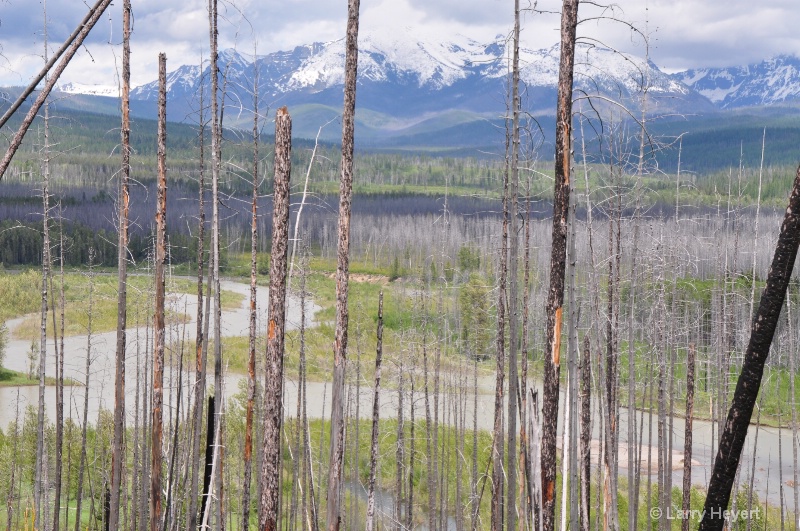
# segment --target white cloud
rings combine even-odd
[[[746,64],[782,53],[800,53],[800,39],[795,30],[800,20],[795,0],[731,0],[725,3],[702,0],[619,0],[618,9],[604,12],[582,3],[580,17],[617,16],[650,35],[651,57],[659,66],[672,71],[693,67]],[[251,53],[257,40],[259,53],[290,49],[301,44],[337,39],[344,35],[347,0],[220,0],[220,48],[236,46],[244,53]],[[201,55],[208,57],[207,0],[135,0],[134,5],[133,65],[132,72],[134,85],[154,80],[158,52],[167,52],[169,67],[199,62]],[[513,0],[361,0],[361,31],[378,31],[386,25],[424,27],[427,33],[462,34],[482,41],[510,31],[513,14]],[[43,38],[41,3],[28,0],[7,0],[0,3],[0,53],[0,85],[23,84],[40,68]],[[109,84],[115,83],[114,53],[118,56],[121,33],[121,0],[111,6],[82,51],[64,75],[63,81]],[[605,19],[582,23],[578,33],[629,52],[644,54],[642,39],[624,24]],[[47,0],[51,48],[57,48],[88,10],[85,0]],[[528,48],[548,47],[558,40],[559,15],[527,12],[524,16],[523,43]],[[551,12],[560,10],[560,0],[538,0],[537,9]],[[522,8],[529,6],[528,0],[521,0]]]

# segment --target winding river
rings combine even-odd
[[[787,429],[761,427],[758,436],[754,487],[760,498],[769,500],[770,505],[779,505],[782,495],[787,508],[793,508],[793,479],[792,432]],[[93,335],[91,346],[89,413],[90,422],[95,422],[101,409],[114,410],[114,364],[116,331]],[[710,422],[695,420],[693,430],[693,455],[692,484],[703,486],[708,485],[713,457],[711,444],[712,426]],[[127,421],[132,425],[137,371],[143,371],[145,328],[128,329],[128,354],[126,362],[126,387]],[[228,337],[247,336],[249,325],[249,285],[225,280],[221,289],[245,295],[239,308],[222,311],[222,333]],[[14,420],[18,410],[21,416],[26,407],[38,404],[38,386],[21,386],[17,387],[0,387],[0,426],[5,427]],[[65,339],[65,377],[84,382],[87,346],[87,336],[72,336]],[[477,405],[478,428],[492,430],[494,403],[494,376],[480,377]],[[312,418],[328,417],[330,409],[330,382],[308,382],[308,415]],[[684,419],[675,417],[673,431],[673,486],[680,488],[683,474]],[[196,326],[196,295],[171,294],[169,298],[170,310],[191,316],[185,330],[186,337],[193,337]],[[6,364],[10,370],[27,371],[29,341],[12,339],[8,344]],[[65,387],[65,417],[70,417],[77,422],[82,418],[85,388],[81,386]],[[167,368],[165,372],[165,415],[171,415],[176,402],[178,371]],[[620,476],[627,477],[627,409],[622,409],[620,416]],[[742,485],[749,480],[752,460],[755,426],[747,437],[740,477]],[[385,389],[381,396],[381,418],[391,418],[397,414],[397,393]],[[284,407],[286,416],[294,416],[297,405],[297,383],[289,378],[285,387]],[[360,388],[359,399],[360,417],[371,418],[372,386],[365,385]],[[294,329],[300,325],[300,305],[297,299],[288,298],[287,328]],[[55,419],[55,387],[48,386],[45,393],[46,413],[49,419]],[[236,393],[244,375],[228,374],[225,379],[226,394]],[[644,414],[642,470],[647,471],[648,414]],[[257,302],[259,316],[266,316],[268,290],[259,288]],[[473,395],[466,398],[467,430],[472,427]],[[183,332],[183,325],[172,324],[167,335],[173,340],[178,340]],[[54,375],[53,346],[48,343],[47,375]],[[418,418],[423,417],[423,395],[418,393],[415,397]],[[307,319],[311,320],[319,307],[307,302]],[[782,494],[779,482],[779,442],[782,450]],[[442,399],[440,418],[445,423],[450,419]],[[594,409],[594,438],[599,437],[599,422]],[[657,416],[653,414],[653,445],[656,445]],[[188,392],[193,377],[184,377],[184,393]],[[21,322],[21,318],[6,323],[11,331]],[[597,462],[597,442],[593,441],[593,461]],[[137,335],[142,346],[137,356]],[[652,456],[655,464],[657,450],[653,447]],[[642,486],[646,485],[646,476],[642,477]],[[355,397],[355,388],[349,390]]]

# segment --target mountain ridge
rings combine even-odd
[[[485,43],[463,35],[432,35],[418,28],[400,27],[360,35],[357,122],[357,139],[364,146],[393,146],[404,143],[427,145],[438,131],[451,139],[436,139],[436,143],[456,142],[457,147],[500,147],[503,137],[494,130],[501,127],[506,108],[510,48],[506,36],[499,35]],[[651,116],[704,116],[755,105],[770,106],[800,103],[800,58],[785,56],[744,67],[697,69],[667,75],[651,60],[586,44],[577,48],[575,66],[576,109],[605,112],[624,106],[637,116],[643,104],[642,89],[647,84],[647,113]],[[251,104],[256,71],[260,82],[258,89],[261,110],[287,105],[292,110],[295,137],[315,138],[320,126],[335,118],[341,108],[344,67],[344,39],[314,43],[255,57],[230,48],[219,53],[220,75],[226,76],[226,126],[248,128],[252,123]],[[530,116],[549,122],[555,111],[560,45],[535,50],[522,46],[520,53],[523,105]],[[197,122],[200,88],[209,89],[209,65],[182,65],[167,74],[168,116],[174,121]],[[158,86],[156,81],[133,88],[131,98],[143,112],[154,112]],[[84,87],[74,84],[62,89],[85,99],[117,95],[108,87]],[[322,140],[338,141],[338,127],[323,128]]]

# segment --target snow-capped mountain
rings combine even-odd
[[[400,121],[393,125],[414,123],[440,113],[456,111],[474,113],[484,118],[494,118],[504,111],[510,52],[505,37],[499,36],[487,44],[461,35],[453,35],[444,40],[438,35],[430,35],[419,29],[401,28],[362,34],[359,39],[359,109],[367,109]],[[342,103],[341,88],[344,77],[345,47],[344,39],[313,44],[252,59],[233,50],[220,53],[218,64],[221,72],[226,73],[229,101],[246,109],[252,96],[254,74],[258,69],[260,101],[274,107],[280,105],[296,106],[313,104],[338,108]],[[641,58],[595,47],[579,47],[576,57],[576,85],[586,94],[601,93],[623,103],[636,105],[641,85],[649,83],[650,105],[679,106],[707,110],[713,108],[707,100]],[[521,78],[527,86],[526,107],[536,114],[553,115],[555,111],[555,91],[558,75],[559,45],[540,50],[521,49]],[[201,83],[208,83],[208,68],[184,66],[168,75],[168,98],[173,106],[196,101]],[[139,87],[132,92],[132,99],[155,101],[157,93],[157,81]]]
[[[692,88],[723,109],[740,107],[796,103],[800,101],[800,57],[781,55],[771,59],[745,66],[688,70],[672,75],[674,79]]]

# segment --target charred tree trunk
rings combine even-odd
[[[584,336],[583,353],[579,370],[580,384],[580,405],[581,409],[580,432],[580,501],[579,530],[584,531],[589,531],[591,526],[590,513],[591,461],[591,381],[590,358],[590,340],[588,334]]]
[[[531,469],[528,434],[528,429],[526,420],[528,413],[528,354],[529,350],[528,341],[529,315],[530,274],[530,182],[529,180],[526,192],[525,215],[525,241],[523,265],[524,274],[523,283],[522,311],[521,348],[521,386],[519,390],[520,402],[520,466],[524,478],[525,490],[520,492],[523,505],[524,524],[529,529],[532,525],[532,513],[533,501]]]
[[[373,410],[371,444],[370,465],[370,472],[368,488],[367,515],[366,527],[367,531],[372,531],[374,527],[375,499],[375,487],[378,451],[378,440],[380,397],[380,386],[382,354],[383,316],[383,292],[381,291],[379,295],[378,313],[377,336],[375,375],[375,386],[373,402]]]
[[[694,399],[695,367],[695,346],[692,342],[689,346],[687,365],[687,385],[684,451],[683,484],[683,491],[682,508],[685,514],[689,514],[691,486],[692,430]],[[682,520],[682,531],[688,531],[689,527],[689,519]]]
[[[252,452],[253,414],[255,401],[256,381],[256,356],[257,272],[257,212],[258,188],[258,69],[256,69],[253,98],[254,98],[253,143],[252,205],[251,210],[251,261],[250,284],[249,347],[248,374],[244,459],[244,482],[242,494],[242,530],[248,531],[250,515],[250,496],[252,469]]]
[[[506,129],[506,163],[504,172],[502,233],[498,277],[496,349],[496,371],[493,431],[491,453],[492,472],[491,479],[491,519],[490,526],[492,531],[499,531],[503,529],[504,513],[504,472],[503,467],[504,457],[503,410],[504,393],[505,363],[506,287],[508,271],[509,193],[509,173],[510,165],[508,157],[510,138],[508,129]]]
[[[360,0],[349,0],[346,45],[344,100],[342,120],[342,153],[339,202],[336,290],[336,323],[334,347],[334,368],[332,396],[331,427],[331,443],[329,465],[327,500],[327,530],[338,531],[340,526],[340,497],[343,463],[344,437],[343,402],[347,353],[348,301],[350,222],[352,195],[354,136],[354,120],[356,97],[356,84],[358,49],[358,36]]]
[[[204,91],[201,83],[200,92],[200,129],[198,137],[199,145],[199,180],[197,273],[196,354],[195,368],[196,372],[194,395],[193,425],[191,447],[189,501],[187,513],[186,531],[195,531],[197,527],[197,505],[200,462],[203,405],[206,387],[208,311],[204,314],[203,307],[204,298],[203,287],[205,220],[205,171],[204,158],[205,150]]]
[[[274,531],[278,529],[279,519],[279,498],[281,483],[281,445],[284,341],[285,326],[287,261],[288,248],[289,186],[291,167],[291,117],[284,106],[276,112],[273,215],[273,225],[270,270],[267,351],[265,389],[264,444],[261,482],[263,483],[259,528],[263,531]]]
[[[202,501],[200,521],[204,523],[207,519],[206,513],[210,506],[208,498],[210,493],[214,455],[214,435],[216,430],[215,415],[215,397],[211,395],[208,399],[207,414],[207,419],[206,440],[204,466],[203,481]]]
[[[563,0],[561,31],[561,52],[559,72],[556,137],[554,203],[551,258],[550,263],[550,285],[546,309],[547,329],[547,343],[544,358],[543,420],[541,464],[542,472],[542,515],[543,531],[553,531],[555,527],[556,446],[559,395],[560,349],[565,277],[571,159],[572,91],[578,4],[578,0]]]
[[[705,512],[699,528],[703,531],[722,529],[724,522],[722,511],[727,508],[733,483],[755,403],[759,390],[764,367],[784,301],[800,242],[800,168],[798,168],[766,283],[752,327],[751,334],[740,376],[738,380],[733,399],[721,437],[704,508]]]
[[[162,442],[163,374],[165,343],[165,277],[166,245],[166,107],[166,54],[160,53],[159,58],[158,144],[158,174],[156,228],[154,344],[152,422],[151,469],[150,500],[150,531],[160,531],[161,511]]]
[[[212,263],[213,267],[211,295],[214,299],[214,376],[215,412],[220,439],[223,425],[221,417],[223,401],[222,354],[220,264],[220,242],[219,183],[221,168],[222,114],[220,108],[218,54],[218,0],[209,0],[209,35],[211,52],[210,63],[211,87],[211,114],[212,128],[211,132],[212,178]],[[219,492],[214,504],[217,510],[217,529],[221,529],[224,519],[222,515],[224,486],[222,472],[224,464],[222,446],[215,446],[214,469],[216,474],[214,480],[218,486]]]
[[[122,474],[124,447],[125,405],[125,366],[127,315],[127,262],[128,228],[130,155],[130,117],[129,113],[130,93],[130,44],[131,22],[131,0],[125,0],[123,4],[123,36],[121,104],[122,112],[121,137],[122,163],[120,178],[118,200],[119,205],[118,250],[118,288],[115,385],[114,426],[112,448],[109,526],[113,529],[119,529],[120,490]]]

